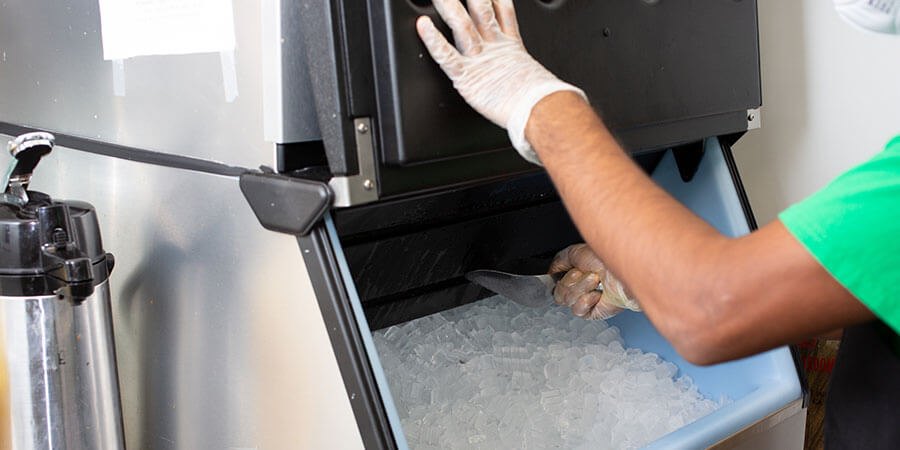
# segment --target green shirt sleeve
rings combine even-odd
[[[900,135],[889,143],[885,150],[866,162],[841,175],[819,192],[782,212],[778,218],[795,237],[819,262],[830,274],[896,332],[900,332]]]

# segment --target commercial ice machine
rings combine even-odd
[[[119,379],[127,446],[135,448],[404,448],[406,443],[370,331],[482,299],[489,294],[466,282],[462,275],[471,269],[543,270],[555,251],[581,240],[544,171],[523,161],[510,147],[503,131],[476,115],[457,95],[415,36],[413,22],[420,13],[437,17],[428,0],[264,0],[260,2],[222,2],[233,21],[234,45],[216,51],[154,54],[104,61],[101,34],[104,19],[96,1],[10,0],[0,9],[0,134],[13,135],[34,129],[55,132],[58,150],[45,161],[54,177],[36,176],[32,185],[58,198],[75,197],[95,204],[108,249],[117,255],[117,270],[110,276]],[[583,89],[635,160],[670,192],[726,234],[738,235],[756,228],[731,152],[732,143],[759,124],[761,103],[756,1],[748,0],[648,1],[516,0],[525,45],[544,65]],[[616,318],[627,343],[659,353],[693,376],[706,395],[731,395],[735,403],[652,444],[658,447],[715,445],[799,448],[803,441],[805,379],[792,349],[784,348],[730,364],[698,369],[682,361],[639,314]]]

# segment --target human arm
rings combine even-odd
[[[874,318],[873,314],[838,283],[809,253],[778,220],[749,235],[734,239],[723,236],[656,185],[627,155],[591,108],[581,98],[564,92],[548,96],[534,107],[525,132],[547,169],[579,230],[590,246],[629,287],[652,322],[683,356],[696,363],[712,363],[745,356]]]
[[[872,313],[831,277],[778,220],[745,237],[733,239],[723,236],[658,187],[632,162],[587,103],[579,95],[561,91],[545,96],[532,108],[523,133],[549,172],[571,215],[588,244],[632,290],[652,322],[683,356],[695,363],[706,364],[741,357],[873,318]],[[467,19],[456,14],[450,21],[459,42],[466,42],[465,33],[480,33],[479,40],[491,39],[476,25],[463,26]],[[508,0],[494,0],[490,5],[499,17],[508,17],[512,7]],[[433,35],[423,18],[419,20],[419,30],[427,44]],[[485,12],[485,0],[469,0],[470,9]],[[478,89],[463,94],[471,104],[480,102]],[[515,86],[515,68],[505,67],[506,79]],[[435,0],[445,14],[449,9],[449,0]],[[456,65],[460,58],[445,58],[441,65]],[[433,56],[437,47],[433,38],[428,47]],[[490,61],[489,55],[482,54],[477,60]]]

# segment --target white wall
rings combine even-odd
[[[752,205],[761,225],[774,219],[780,211],[818,190],[839,174],[883,149],[886,142],[900,133],[900,37],[883,36],[862,32],[844,23],[835,13],[830,0],[759,0],[759,9],[763,94],[762,129],[747,133],[735,147],[735,156]]]

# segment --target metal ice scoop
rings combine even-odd
[[[549,305],[554,303],[553,292],[557,282],[564,276],[566,272],[561,272],[553,274],[531,275],[521,275],[492,270],[476,270],[466,274],[466,279],[526,307],[540,307]],[[602,290],[602,284],[597,287],[597,290]]]

